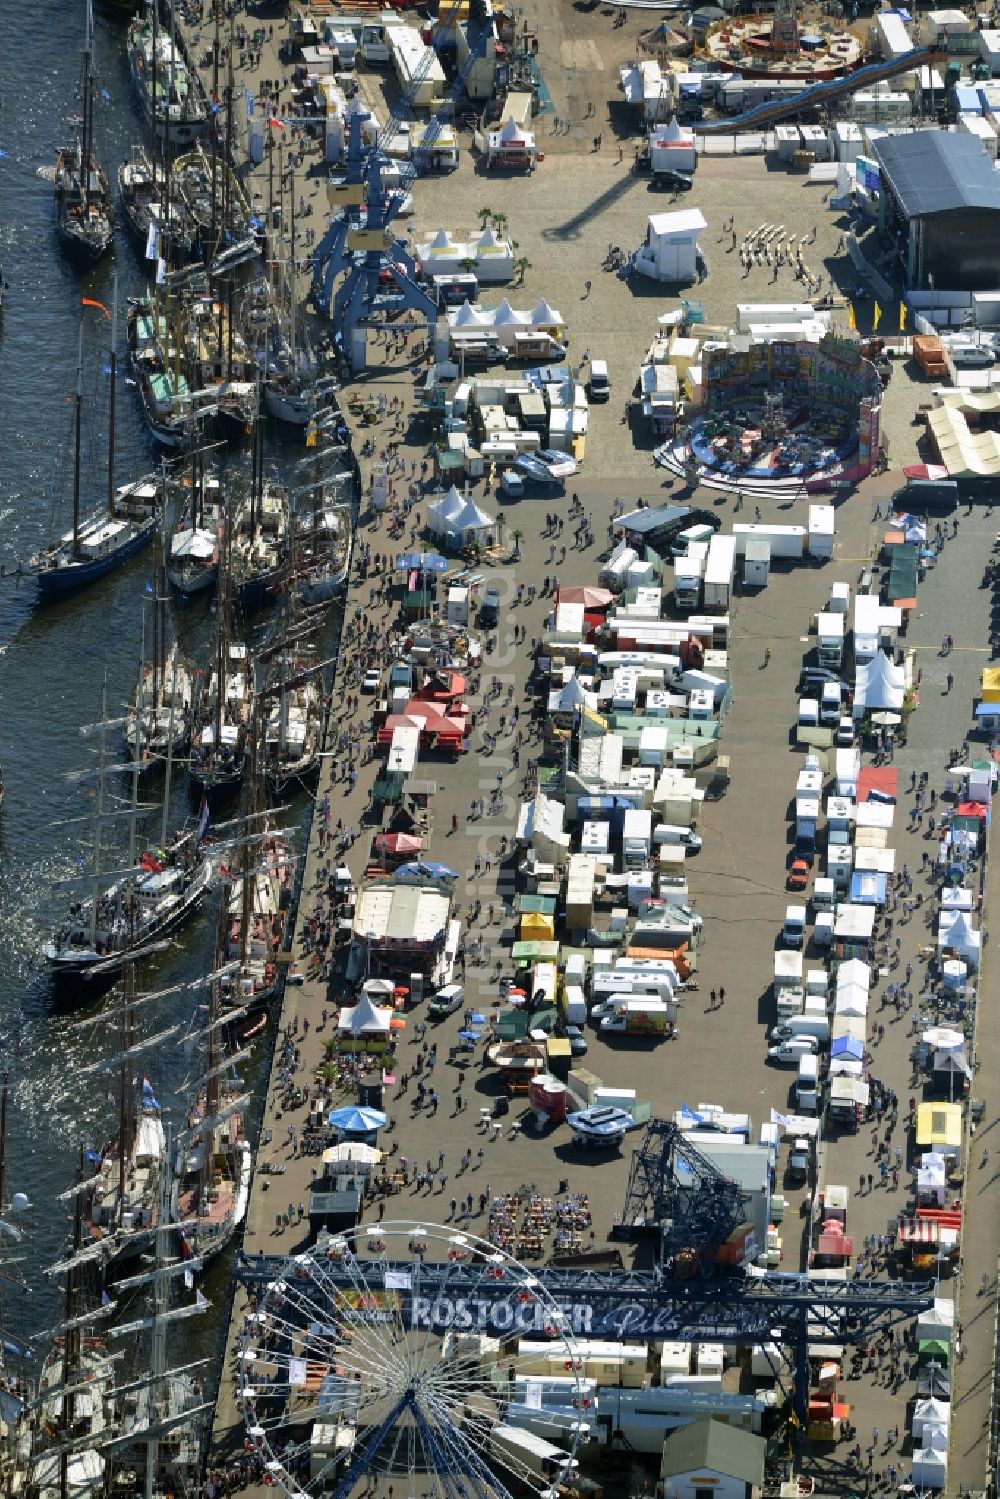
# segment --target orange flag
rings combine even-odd
[[[92,307],[101,311],[108,320],[112,320],[112,314],[103,304],[96,300],[85,297],[81,299],[82,306]]]

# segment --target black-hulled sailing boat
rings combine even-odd
[[[131,484],[117,487],[115,480],[117,289],[116,283],[109,368],[109,413],[106,503],[88,516],[82,517],[83,407],[82,323],[80,328],[74,412],[73,528],[32,558],[27,567],[37,577],[39,600],[46,602],[83,589],[122,565],[151,542],[166,495],[166,480],[164,474],[150,474]]]
[[[54,188],[57,234],[66,248],[89,264],[96,263],[110,248],[114,235],[114,207],[107,175],[94,150],[93,18],[90,0],[87,0],[85,43],[83,56],[82,115],[78,140],[73,145],[59,149],[54,176]]]

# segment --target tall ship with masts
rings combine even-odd
[[[136,1076],[137,1059],[167,1041],[178,1029],[174,1025],[154,1036],[137,1036],[136,1010],[146,997],[136,997],[134,961],[125,964],[124,991],[119,1011],[121,1042],[118,1064],[118,1116],[113,1134],[99,1153],[85,1195],[85,1237],[102,1248],[101,1267],[107,1278],[151,1248],[159,1219],[162,1175],[166,1164],[166,1138],[159,1105],[149,1075]],[[106,1066],[103,1062],[85,1070],[91,1073]]]
[[[208,809],[204,806],[198,820],[173,837],[168,830],[172,760],[167,760],[159,844],[140,852],[135,823],[148,809],[138,807],[138,766],[134,766],[132,807],[124,810],[114,805],[108,786],[106,688],[99,730],[99,764],[91,775],[96,780],[90,872],[63,883],[72,890],[87,889],[85,897],[71,906],[67,921],[41,949],[48,971],[58,983],[73,982],[81,998],[87,992],[80,979],[111,983],[127,961],[166,938],[194,913],[212,883],[215,865],[205,838],[209,824]],[[126,868],[106,868],[106,823],[123,815],[129,818],[128,862]]]
[[[63,1322],[49,1331],[51,1346],[40,1377],[33,1436],[26,1464],[24,1489],[34,1499],[67,1499],[67,1495],[101,1494],[107,1474],[108,1444],[115,1436],[115,1367],[105,1339],[97,1330],[113,1309],[113,1303],[95,1305],[86,1288],[95,1250],[84,1242],[83,1203],[86,1185],[83,1179],[66,1194],[74,1199],[73,1235],[68,1257],[49,1271],[64,1277]],[[81,1151],[81,1179],[84,1164]]]
[[[316,433],[317,442],[295,466],[290,498],[293,507],[291,549],[291,587],[300,602],[308,606],[325,604],[345,587],[349,567],[353,534],[353,476],[342,460],[348,449],[342,444],[320,444],[319,439],[325,435],[321,424],[328,418],[320,418]]]
[[[251,612],[259,609],[278,592],[284,581],[289,556],[290,512],[287,490],[274,471],[265,464],[263,448],[263,423],[259,416],[254,423],[249,468],[237,480],[231,540],[231,578],[234,597],[244,610]]]
[[[149,263],[162,259],[166,265],[183,264],[192,260],[197,252],[197,232],[182,204],[170,198],[169,175],[165,168],[154,162],[143,146],[133,145],[129,156],[121,161],[118,170],[118,188],[124,226],[138,251]]]
[[[152,636],[152,658],[141,660],[137,682],[125,724],[125,744],[128,757],[137,762],[143,773],[163,771],[169,758],[180,758],[188,748],[194,715],[198,678],[193,666],[185,657],[176,638],[168,644],[166,579],[161,555],[162,549],[158,542],[154,570],[154,597],[151,610]]]
[[[246,1115],[251,1100],[235,1070],[248,1053],[241,1050],[227,1057],[223,1036],[231,1031],[231,1019],[223,1010],[222,993],[223,977],[230,965],[226,957],[229,927],[229,904],[224,895],[220,908],[213,973],[210,977],[207,1024],[198,1032],[206,1067],[195,1083],[184,1129],[177,1140],[173,1217],[178,1224],[183,1255],[207,1263],[228,1245],[245,1216],[249,1195],[252,1155],[246,1132]]]
[[[74,144],[59,149],[53,178],[57,233],[62,245],[89,264],[97,263],[111,247],[114,235],[114,207],[107,175],[94,149],[94,131],[95,115],[93,59],[93,20],[90,0],[86,0],[86,27],[83,57],[82,106],[79,135]]]
[[[83,589],[118,568],[150,543],[168,492],[165,474],[150,474],[133,483],[121,486],[116,483],[116,472],[117,292],[116,288],[109,362],[109,399],[106,497],[102,506],[83,515],[83,380],[82,321],[79,338],[76,388],[74,398],[72,528],[31,558],[27,570],[36,577],[39,598],[43,603]]]
[[[230,558],[231,529],[227,519],[224,523],[223,554],[219,567],[215,638],[213,660],[204,680],[192,734],[189,758],[189,775],[193,784],[207,797],[232,795],[243,779],[249,743],[253,705],[253,666],[248,646],[234,638],[230,592]]]
[[[150,0],[145,13],[135,18],[128,30],[127,45],[130,68],[144,118],[157,138],[181,146],[188,146],[196,139],[208,118],[208,102],[197,70],[189,65],[182,38],[176,27],[174,4],[170,5],[170,25],[166,29],[159,24],[158,0]]]

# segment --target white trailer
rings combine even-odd
[[[578,1470],[578,1463],[569,1453],[528,1430],[504,1424],[499,1424],[493,1428],[489,1438],[492,1457],[523,1481],[526,1471],[553,1484],[571,1481]]]
[[[726,612],[730,606],[735,562],[735,541],[732,535],[715,534],[710,542],[704,577],[703,592],[704,608]]]
[[[767,538],[770,542],[770,554],[772,565],[775,560],[801,560],[806,548],[807,529],[803,526],[744,523],[736,523],[733,529],[736,553],[740,557],[744,556],[748,539],[752,536]]]

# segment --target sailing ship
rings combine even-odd
[[[79,136],[74,144],[59,149],[54,176],[54,190],[57,234],[64,246],[90,264],[97,263],[110,248],[114,234],[114,208],[107,175],[94,150],[93,18],[90,0],[87,0],[85,43],[83,56],[82,107]]]
[[[182,756],[188,745],[192,726],[197,678],[193,668],[182,655],[178,640],[167,647],[166,598],[165,579],[157,545],[157,562],[154,572],[154,600],[152,609],[153,641],[152,661],[142,661],[125,728],[126,751],[129,759],[137,761],[143,771],[163,769],[169,757]]]
[[[268,788],[279,792],[295,783],[304,783],[318,777],[324,729],[323,663],[317,662],[315,647],[310,640],[296,637],[293,625],[287,639],[276,652],[269,666],[260,698],[264,708],[263,772]]]
[[[14,1361],[25,1362],[31,1358],[33,1349],[10,1332],[5,1315],[3,1288],[7,1283],[22,1290],[27,1289],[16,1273],[12,1274],[5,1259],[0,1258],[0,1493],[15,1493],[15,1477],[27,1469],[31,1450],[31,1413],[28,1403],[32,1391],[29,1377],[15,1372]],[[26,1194],[16,1192],[9,1202],[6,1196],[6,1161],[9,1078],[4,1072],[0,1085],[0,1215],[0,1243],[21,1241],[22,1231],[7,1217],[30,1206]]]
[[[237,788],[244,774],[252,714],[253,690],[252,660],[246,645],[233,639],[229,579],[229,557],[225,554],[220,565],[214,661],[203,688],[191,740],[188,775],[205,796],[229,794]],[[223,540],[228,544],[228,530]]]
[[[208,157],[199,143],[194,150],[178,157],[173,165],[171,178],[172,198],[182,203],[199,235],[202,253],[213,255],[220,246],[236,246],[252,239],[250,206],[240,180],[225,160],[217,154]]]
[[[93,1333],[93,1326],[112,1311],[113,1303],[89,1309],[85,1303],[85,1273],[93,1258],[93,1250],[84,1244],[82,1208],[85,1184],[82,1180],[70,1191],[75,1200],[72,1246],[69,1258],[52,1270],[64,1275],[64,1321],[52,1331],[52,1347],[44,1363],[34,1406],[37,1416],[28,1464],[27,1489],[34,1499],[66,1499],[67,1494],[83,1495],[104,1492],[108,1444],[115,1427],[114,1395],[115,1391],[114,1366],[105,1341]]]
[[[181,654],[179,643],[175,641],[164,655],[142,666],[130,709],[125,731],[126,750],[129,758],[137,760],[144,771],[162,769],[169,755],[180,756],[186,749],[190,738],[195,703],[196,673]]]
[[[113,315],[110,361],[107,485],[106,503],[86,517],[82,516],[82,431],[83,395],[82,323],[80,333],[74,411],[74,446],[72,528],[32,558],[27,569],[37,577],[38,597],[43,603],[83,589],[118,568],[150,543],[168,494],[165,474],[150,474],[136,482],[122,486],[116,485],[115,467],[116,383],[115,319]]]
[[[102,711],[95,801],[92,867],[88,875],[67,882],[70,888],[89,885],[90,895],[70,908],[69,919],[53,938],[42,945],[42,955],[55,981],[88,979],[114,980],[128,959],[166,938],[193,914],[212,882],[215,867],[204,837],[208,828],[207,808],[203,808],[197,821],[169,838],[168,819],[172,762],[168,753],[159,846],[137,855],[135,823],[144,810],[136,805],[137,774],[133,783],[133,806],[130,813],[129,863],[125,870],[102,870],[104,824],[110,813],[108,806],[106,688]]]
[[[161,1178],[166,1159],[166,1138],[151,1080],[144,1074],[139,1086],[132,1070],[135,1056],[172,1035],[177,1027],[136,1043],[135,964],[130,961],[125,966],[125,994],[121,1011],[121,1046],[119,1064],[117,1128],[93,1163],[94,1169],[85,1193],[84,1216],[86,1237],[102,1249],[101,1264],[106,1278],[151,1248],[158,1220]]]
[[[230,1242],[246,1214],[253,1156],[246,1136],[245,1115],[250,1101],[234,1071],[245,1051],[226,1059],[223,1046],[223,1029],[230,1025],[222,1007],[222,982],[229,923],[229,903],[225,898],[220,906],[214,968],[209,987],[209,1019],[199,1036],[205,1043],[205,1071],[197,1083],[177,1147],[173,1217],[180,1225],[182,1255],[205,1263],[216,1257]]]
[[[157,255],[169,264],[182,264],[193,259],[197,249],[197,235],[181,203],[169,200],[168,175],[163,168],[154,164],[143,147],[133,145],[129,158],[121,162],[118,169],[118,188],[124,226],[141,254],[150,261]]]
[[[276,594],[284,579],[288,555],[290,528],[289,502],[286,489],[273,472],[266,472],[263,453],[263,423],[258,419],[254,424],[249,475],[245,473],[242,491],[237,498],[231,536],[231,571],[234,596],[245,611],[255,611]]]
[[[176,29],[172,4],[170,29],[166,32],[158,25],[158,0],[152,0],[145,15],[136,17],[128,29],[127,44],[130,67],[144,119],[159,140],[168,140],[177,145],[188,146],[197,138],[208,117],[207,99],[197,69],[190,67],[181,39]]]
[[[313,448],[296,466],[296,476],[306,480],[292,489],[291,494],[295,507],[292,524],[292,584],[300,603],[311,606],[329,602],[345,585],[349,566],[353,531],[353,507],[351,501],[352,475],[340,461],[347,447],[335,445]]]
[[[218,474],[206,471],[203,451],[192,445],[189,474],[181,481],[180,487],[187,490],[186,503],[177,509],[166,566],[166,576],[171,585],[186,596],[214,586],[217,580],[224,532],[225,498],[222,481]]]
[[[221,296],[191,296],[182,306],[180,342],[186,353],[185,375],[192,390],[211,392],[217,429],[225,436],[241,440],[256,416],[257,398],[252,367],[244,340],[227,303]]]
[[[149,430],[158,443],[169,450],[176,450],[188,444],[193,426],[215,415],[211,392],[200,392],[194,397],[183,368],[181,342],[163,303],[156,297],[142,296],[129,299],[126,318],[130,361]]]
[[[243,324],[248,345],[262,377],[264,409],[276,420],[301,429],[308,426],[316,411],[315,385],[319,372],[318,362],[309,344],[297,328],[294,274],[287,271],[283,282],[284,294],[279,296],[265,279],[250,287],[243,305]]]
[[[294,849],[287,838],[271,831],[246,838],[238,875],[230,875],[227,908],[229,917],[226,957],[231,969],[221,980],[222,1003],[231,1016],[266,1010],[279,992],[281,972],[279,958],[290,908],[295,859]]]

